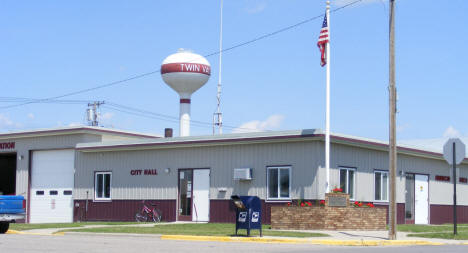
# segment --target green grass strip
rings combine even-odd
[[[78,232],[109,233],[125,233],[148,234],[182,235],[209,236],[235,236],[235,224],[211,223],[206,224],[180,224],[158,225],[151,227],[135,227],[125,226],[113,227],[91,228],[64,230],[60,232],[65,232],[69,231]],[[267,236],[290,237],[299,237],[303,238],[312,237],[324,237],[328,236],[327,234],[319,233],[296,232],[288,231],[272,231],[269,225],[263,225],[263,235]],[[246,235],[246,229],[242,229],[238,231],[238,235],[242,236]],[[259,231],[257,230],[251,230],[251,236],[259,236]]]
[[[432,232],[430,233],[439,232],[448,232],[453,231],[453,225],[446,224],[442,225],[422,225],[406,224],[404,225],[397,225],[397,230],[402,232],[423,233],[427,233]],[[457,226],[459,232],[468,232],[468,226],[465,225],[467,224],[461,224]]]
[[[82,222],[78,223],[53,223],[35,224],[13,223],[10,224],[10,229],[22,231],[23,230],[41,229],[58,228],[71,228],[82,227],[86,225],[123,225],[136,224],[136,222]]]
[[[464,240],[468,240],[468,232],[460,232],[458,231],[457,235],[454,235],[453,232],[446,232],[426,233],[422,233],[412,234],[408,234],[409,237],[414,237],[433,238],[445,239]]]

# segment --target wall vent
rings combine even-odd
[[[250,168],[235,168],[234,171],[234,180],[252,180],[252,169]]]

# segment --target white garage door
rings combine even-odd
[[[49,151],[34,151],[32,154],[31,191],[30,214],[30,223],[46,223],[73,222],[73,200],[72,193],[74,186],[74,150],[53,150]]]

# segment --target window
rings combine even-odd
[[[356,169],[354,168],[340,168],[340,174],[339,172],[340,182],[340,188],[343,189],[343,193],[347,193],[350,195],[350,199],[354,199],[354,195],[355,175]]]
[[[374,173],[374,177],[375,181],[374,186],[375,196],[375,200],[380,201],[388,201],[388,172],[384,171],[375,171]]]
[[[290,197],[291,167],[267,167],[267,175],[268,199],[290,199]]]
[[[95,175],[95,200],[110,200],[111,198],[111,177],[112,173],[110,172],[96,172]]]

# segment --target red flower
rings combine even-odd
[[[357,201],[354,202],[355,205],[359,205],[359,202]]]
[[[300,207],[304,207],[305,205],[303,201],[300,205],[302,206]]]
[[[320,200],[320,204],[325,204],[325,200]]]
[[[343,189],[341,188],[335,188],[331,191],[334,193],[342,193],[343,191]]]
[[[288,201],[287,206],[291,206],[291,203],[289,202]]]

